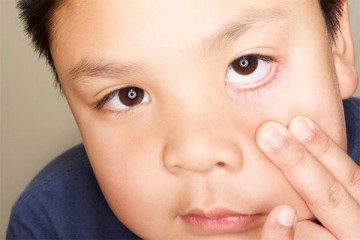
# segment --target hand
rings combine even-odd
[[[259,128],[257,135],[257,141],[259,146],[265,154],[283,173],[294,188],[302,197],[316,218],[320,221],[323,227],[337,239],[346,240],[360,238],[360,169],[350,157],[319,128],[309,119],[305,117],[295,117],[290,123],[287,128],[276,122],[267,122]],[[298,226],[296,226],[296,232],[298,232]]]
[[[262,230],[261,236],[260,240],[307,240],[311,239],[318,240],[336,240],[334,236],[325,229],[319,225],[311,221],[307,220],[296,222],[296,212],[292,207],[284,205],[285,206],[279,206],[273,209],[270,213]]]

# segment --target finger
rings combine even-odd
[[[312,121],[310,119],[303,117],[296,117],[290,122],[289,127],[290,132],[315,156],[348,191],[359,204],[360,202],[360,167],[334,142]]]
[[[350,239],[360,235],[360,230],[359,226],[360,220],[360,209],[359,205],[339,182],[313,155],[308,152],[302,144],[295,139],[287,129],[278,123],[272,122],[264,124],[258,131],[257,140],[259,146],[270,160],[281,170],[288,180],[305,201],[311,210],[321,223],[335,235],[338,239]]]
[[[269,214],[262,230],[261,236],[260,240],[294,240],[294,235],[296,219],[296,213],[293,208],[289,206],[284,205],[274,208]]]
[[[320,225],[308,220],[297,222],[296,226],[294,239],[297,240],[307,240],[311,239],[320,240],[336,240],[336,238],[328,231],[323,227]]]

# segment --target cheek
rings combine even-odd
[[[129,228],[138,234],[144,234],[144,236],[152,236],[154,229],[160,230],[159,226],[166,226],[172,222],[175,199],[179,197],[175,191],[175,187],[170,185],[168,178],[168,174],[163,169],[161,158],[161,143],[160,138],[161,134],[153,134],[144,130],[142,126],[121,127],[107,123],[96,122],[90,123],[89,122],[82,126],[87,131],[82,131],[83,140],[92,166],[97,179],[107,201],[117,217]],[[146,221],[143,219],[152,219],[152,221]]]
[[[296,116],[302,115],[310,118],[314,121],[340,146],[344,149],[346,148],[345,126],[341,99],[338,94],[338,88],[335,82],[335,78],[332,74],[332,69],[326,63],[319,64],[311,70],[308,66],[303,66],[308,71],[302,71],[303,68],[296,66],[290,66],[267,87],[259,90],[259,94],[249,94],[250,97],[242,97],[236,96],[237,99],[233,98],[238,106],[238,114],[241,119],[245,119],[253,124],[255,128],[259,126],[264,122],[270,120],[279,122],[286,126]],[[320,69],[322,65],[322,70],[316,71],[316,69]]]
[[[331,75],[331,69],[325,70],[315,73],[304,73],[301,78],[296,78],[294,75],[295,83],[291,88],[289,85],[287,97],[293,103],[287,105],[288,118],[286,124],[296,115],[301,115],[306,116],[313,120],[317,125],[325,131],[325,133],[344,149],[346,148],[345,125],[341,99],[337,93],[338,90],[335,84],[334,76]]]

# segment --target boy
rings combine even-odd
[[[173,1],[60,0],[48,1],[23,0],[19,3],[26,26],[40,52],[44,54],[53,68],[82,134],[83,144],[65,153],[44,169],[33,181],[13,208],[7,238],[106,238],[129,239],[133,238],[158,239],[355,239],[360,236],[360,171],[355,161],[360,162],[359,100],[345,100],[346,124],[341,100],[350,98],[356,89],[357,77],[346,1],[285,0]],[[346,141],[345,126],[349,134]]]

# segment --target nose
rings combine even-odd
[[[233,172],[239,171],[243,165],[242,152],[239,144],[236,140],[235,122],[223,117],[224,112],[215,112],[211,108],[207,113],[203,108],[201,112],[194,109],[191,111],[182,111],[177,116],[177,120],[172,127],[163,152],[163,162],[168,171],[174,174],[180,173],[184,171],[201,173],[205,173],[217,169],[221,169]]]

